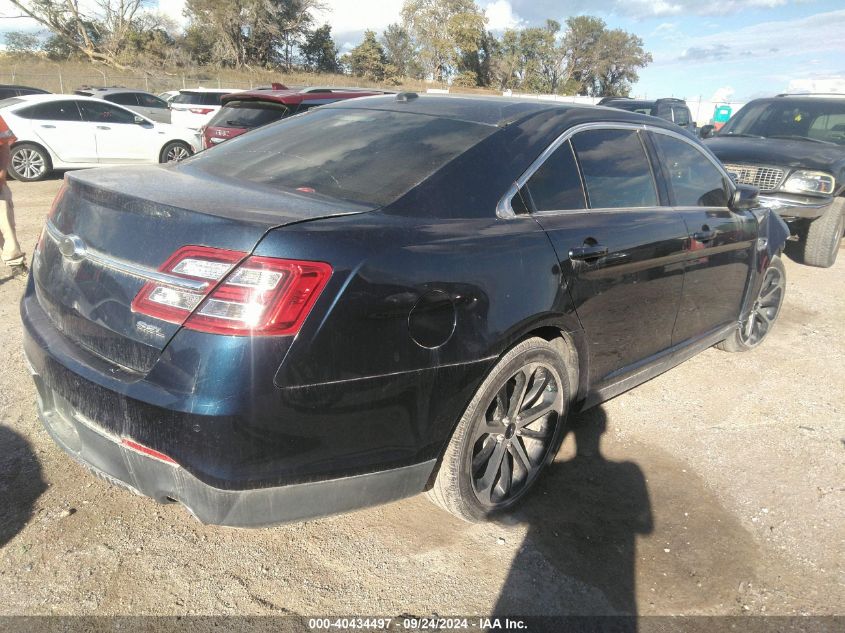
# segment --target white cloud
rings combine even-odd
[[[185,5],[185,0],[159,0],[157,11],[174,20],[178,24],[183,24],[185,20],[183,13]]]
[[[370,29],[380,33],[390,24],[399,21],[403,0],[384,0],[372,1],[329,0],[325,2],[327,10],[316,14],[317,21],[321,23],[325,22],[329,23],[335,36],[353,33],[362,33],[365,29]]]
[[[845,39],[841,35],[845,27],[845,10],[837,10],[797,19],[764,22],[726,32],[691,38],[685,42],[686,48],[669,55],[663,54],[655,62],[661,64],[682,62],[688,64],[692,63],[735,62],[755,58],[771,58],[775,64],[797,54],[824,53],[828,58],[845,53]],[[775,0],[757,0],[761,2]]]
[[[524,25],[525,21],[518,17],[514,11],[511,3],[507,0],[497,0],[485,6],[484,9],[488,21],[487,28],[493,31],[502,31],[509,28],[516,28]]]
[[[734,95],[736,91],[730,86],[724,86],[717,89],[713,94],[710,99],[711,102],[718,102],[720,103],[729,102]]]

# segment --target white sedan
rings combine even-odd
[[[97,99],[53,94],[22,96],[0,101],[0,116],[18,139],[12,148],[10,172],[15,179],[22,181],[36,181],[45,178],[51,171],[111,165],[172,162],[181,160],[195,153],[200,146],[199,136],[193,131],[168,124],[158,123],[125,108]]]

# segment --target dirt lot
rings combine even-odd
[[[772,338],[760,350],[739,356],[713,350],[577,419],[581,443],[601,440],[600,453],[593,459],[573,459],[570,436],[540,489],[517,515],[497,524],[469,525],[442,513],[420,497],[351,514],[250,532],[200,525],[178,506],[161,506],[92,478],[55,447],[36,419],[33,388],[22,357],[18,304],[26,280],[0,269],[0,596],[0,614],[433,614],[564,614],[636,612],[643,614],[845,614],[845,252],[832,270],[811,269],[787,260],[788,292],[781,319]],[[33,184],[13,183],[21,242],[30,252],[60,181]]]

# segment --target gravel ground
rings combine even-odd
[[[0,615],[21,614],[488,614],[494,611],[524,614],[844,614],[845,605],[845,252],[832,270],[811,269],[787,260],[788,294],[775,334],[763,347],[749,354],[728,354],[714,349],[580,417],[541,486],[518,513],[498,523],[471,526],[437,510],[421,496],[364,511],[254,532],[202,525],[176,505],[161,506],[93,478],[55,447],[35,417],[34,392],[22,356],[18,304],[26,280],[0,269],[0,596]],[[13,183],[21,242],[30,252],[60,182],[52,180],[33,184]],[[602,442],[594,458],[572,458],[575,435],[579,442]]]

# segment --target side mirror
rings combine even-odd
[[[135,115],[134,119],[134,123],[139,125],[143,125],[148,124],[148,121],[143,117],[139,115]]]
[[[753,209],[759,207],[758,194],[760,190],[756,187],[749,185],[738,184],[735,192],[731,200],[730,208],[735,211],[740,211]]]
[[[700,130],[700,137],[703,139],[711,138],[714,134],[714,126],[709,124],[701,127]]]

